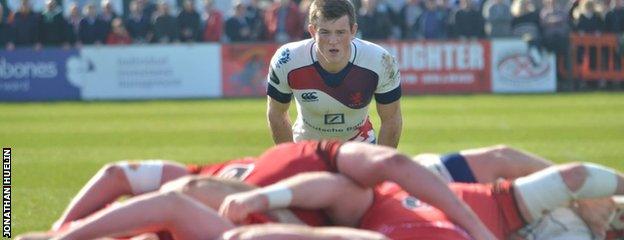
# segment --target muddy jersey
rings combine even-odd
[[[271,61],[269,70],[267,94],[276,101],[283,103],[289,103],[294,95],[298,115],[293,127],[293,137],[295,142],[308,139],[338,139],[344,141],[350,140],[375,143],[375,134],[368,117],[368,108],[373,97],[378,103],[387,104],[397,101],[401,97],[400,78],[395,60],[387,51],[375,44],[355,38],[351,43],[351,54],[349,63],[344,69],[337,73],[329,73],[322,68],[316,56],[316,42],[312,39],[286,44],[277,50]]]

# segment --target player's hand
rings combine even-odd
[[[614,212],[616,207],[614,202],[612,198],[601,198],[597,199],[585,199],[576,201],[576,203],[573,208],[578,215],[580,216],[590,229],[595,237],[602,239],[606,236],[606,232],[608,228],[612,215]]]
[[[236,224],[243,223],[247,218],[249,214],[257,212],[262,212],[268,208],[268,199],[264,195],[252,191],[248,192],[244,192],[240,193],[232,194],[226,197],[223,201],[219,209],[219,214],[229,220]]]

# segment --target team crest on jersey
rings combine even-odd
[[[225,166],[217,175],[217,177],[241,181],[245,180],[252,172],[255,166],[254,164],[232,164]]]
[[[314,102],[318,101],[317,92],[304,92],[306,93],[302,93],[301,96],[303,102]]]
[[[276,67],[279,68],[284,64],[288,63],[291,59],[290,54],[290,50],[287,48],[280,53],[280,54],[279,58],[277,62]]]
[[[361,105],[363,100],[363,97],[361,92],[357,92],[350,95],[350,99],[351,101],[349,105],[351,107],[357,107]]]

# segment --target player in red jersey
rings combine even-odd
[[[268,187],[269,191],[263,189],[228,196],[220,209],[223,215],[235,221],[251,212],[262,211],[270,207],[278,207],[269,196],[273,194],[271,189],[278,189],[291,192],[292,196],[284,206],[292,206],[325,209],[334,221],[350,226],[358,226],[370,230],[381,232],[393,239],[411,239],[418,234],[425,234],[422,239],[470,239],[465,231],[455,225],[438,210],[420,202],[394,185],[377,187],[375,194],[369,192],[347,178],[326,173],[313,173],[293,178],[280,183],[278,188],[274,186]],[[556,208],[574,199],[605,197],[624,193],[624,177],[614,171],[594,164],[582,163],[576,163],[551,167],[530,175],[511,181],[503,181],[492,185],[450,184],[454,192],[469,204],[500,240],[508,237],[527,223],[535,222],[548,210]],[[436,233],[436,237],[426,238],[432,233]],[[388,212],[396,213],[388,216]],[[345,191],[349,194],[339,194]]]
[[[468,207],[456,197],[452,193],[442,181],[423,167],[404,155],[391,148],[361,143],[346,143],[342,145],[337,142],[304,142],[280,145],[272,148],[259,157],[254,163],[252,172],[247,175],[245,181],[260,185],[268,184],[304,171],[338,171],[352,178],[364,186],[373,186],[386,180],[397,182],[405,189],[414,195],[435,206],[445,210],[452,219],[460,225],[464,227],[477,239],[493,239],[491,234]],[[408,174],[411,178],[405,178]]]

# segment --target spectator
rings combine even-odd
[[[204,21],[203,40],[207,42],[217,42],[221,41],[222,36],[223,32],[223,14],[219,10],[214,7],[214,0],[205,0],[203,20]]]
[[[421,15],[418,21],[419,29],[419,35],[426,39],[443,39],[447,37],[447,32],[448,28],[447,26],[448,12],[446,6],[440,5],[434,0],[425,0],[425,11]]]
[[[607,13],[605,19],[606,31],[608,32],[621,34],[624,33],[624,0],[611,0],[611,9]]]
[[[179,29],[180,33],[179,35],[182,42],[194,42],[199,40],[200,22],[200,16],[195,9],[195,7],[192,0],[185,0],[183,3],[183,10],[178,14],[177,21],[179,25]]]
[[[158,5],[158,9],[155,14],[154,23],[154,41],[160,43],[179,42],[179,33],[177,19],[170,14],[169,5],[165,1],[161,1]]]
[[[300,16],[302,17],[302,21],[303,33],[302,37],[303,39],[307,39],[312,37],[309,33],[308,29],[309,21],[308,17],[311,4],[314,0],[302,0],[299,5]]]
[[[153,15],[157,10],[157,8],[156,4],[153,3],[152,0],[133,0],[136,1],[144,16],[149,19],[152,19]]]
[[[97,13],[95,5],[91,4],[86,4],[83,9],[84,18],[80,22],[79,30],[78,35],[78,40],[80,44],[90,45],[91,44],[103,44],[106,39],[106,27],[104,22],[97,17]]]
[[[19,9],[14,14],[12,18],[12,26],[15,31],[14,44],[19,47],[31,46],[40,47],[39,33],[40,25],[40,17],[39,13],[34,12],[31,8],[29,0],[21,0]]]
[[[69,15],[67,19],[68,25],[68,34],[69,40],[71,44],[75,44],[78,40],[78,35],[80,24],[81,19],[82,21],[82,16],[79,8],[77,4],[77,3],[74,2],[70,4],[69,9]]]
[[[0,50],[4,49],[11,50],[14,48],[13,39],[15,35],[14,28],[13,30],[12,26],[5,21],[4,18],[0,17]],[[0,3],[0,16],[2,16],[4,12],[4,8]],[[7,12],[9,12],[8,9]]]
[[[132,1],[129,7],[130,13],[126,20],[125,20],[124,24],[130,35],[134,43],[150,43],[153,37],[152,25],[149,17],[143,13],[142,6],[138,1]]]
[[[358,14],[358,27],[361,34],[362,39],[369,40],[381,40],[389,38],[392,32],[393,25],[392,21],[391,16],[389,12],[388,6],[378,3],[377,0],[362,0],[362,6]]]
[[[274,0],[274,4],[269,7],[265,14],[265,23],[267,27],[267,39],[281,43],[291,42],[302,38],[303,34],[303,24],[297,4],[290,0]]]
[[[99,16],[99,19],[103,22],[106,29],[104,35],[104,36],[108,36],[110,31],[111,31],[112,20],[118,17],[118,15],[113,8],[113,6],[110,0],[103,0],[101,4],[102,10],[102,11]]]
[[[111,25],[111,30],[107,38],[106,43],[106,44],[113,45],[123,45],[130,44],[132,43],[132,39],[130,35],[123,24],[123,20],[120,18],[116,18],[112,20]]]
[[[539,41],[540,37],[539,14],[536,10],[532,1],[533,0],[515,0],[511,7],[511,11],[513,18],[511,23],[512,33],[514,36],[521,37],[528,41],[534,42]]]
[[[476,10],[472,5],[472,0],[460,0],[460,4],[459,8],[453,13],[450,19],[450,27],[452,32],[453,37],[466,38],[482,38],[485,36],[484,29],[484,20],[481,12]]]
[[[246,17],[251,29],[251,33],[250,38],[255,41],[261,41],[265,40],[266,36],[266,27],[264,17],[264,12],[259,6],[260,0],[250,0],[249,4],[246,10]],[[305,24],[303,28],[307,29],[307,24]],[[308,31],[303,31],[306,32]]]
[[[249,41],[251,34],[251,30],[246,18],[245,17],[246,8],[242,3],[238,2],[234,6],[234,12],[233,16],[228,19],[225,24],[225,32],[230,42],[238,42]]]
[[[578,10],[574,15],[575,19],[575,31],[583,33],[592,33],[603,32],[605,28],[604,22],[600,14],[597,9],[596,2],[593,0],[581,0]]]
[[[56,0],[46,0],[46,7],[42,14],[41,21],[41,25],[39,35],[40,40],[44,46],[61,46],[68,47],[70,40],[68,29],[68,23],[63,16],[61,8],[57,4]]]
[[[402,39],[416,39],[418,36],[418,26],[417,21],[423,12],[424,11],[422,6],[420,0],[408,0],[404,6],[400,10],[398,18],[398,23],[400,27],[401,31],[401,35]]]
[[[540,13],[540,24],[542,31],[542,43],[546,50],[560,54],[567,54],[569,43],[569,39],[570,25],[568,21],[568,14],[560,5],[558,0],[543,0],[543,8]]]
[[[490,0],[485,3],[483,13],[484,18],[486,22],[484,29],[488,36],[492,38],[503,37],[507,37],[511,36],[511,25],[512,17],[510,9],[510,5],[504,0]]]

